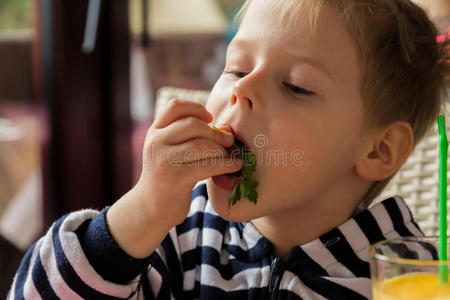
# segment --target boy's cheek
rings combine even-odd
[[[233,91],[233,87],[235,82],[230,82],[232,81],[227,80],[221,76],[217,81],[214,86],[212,90],[211,95],[215,98],[229,99],[231,96]],[[211,96],[209,100],[214,100]]]
[[[231,98],[231,94],[228,89],[225,88],[216,84],[216,85],[213,89],[206,104],[206,108],[216,119],[218,115],[219,115],[223,108],[225,108],[227,103],[227,100]]]
[[[217,99],[210,97],[206,105],[206,107],[207,111],[211,113],[213,117],[213,119],[211,122],[212,124],[216,124],[221,112],[223,105],[220,105],[220,103],[218,103]]]

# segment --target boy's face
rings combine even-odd
[[[360,93],[360,78],[358,58],[352,39],[335,11],[330,11],[330,15],[322,21],[317,35],[312,39],[308,38],[310,33],[305,26],[281,26],[280,13],[276,6],[265,0],[252,0],[237,34],[228,47],[225,71],[215,84],[206,107],[214,117],[212,124],[217,125],[228,124],[256,155],[258,162],[253,178],[260,183],[257,188],[259,196],[257,206],[243,198],[227,212],[227,199],[232,191],[219,187],[209,178],[207,186],[213,207],[222,217],[236,221],[249,220],[269,215],[298,211],[307,214],[314,208],[318,210],[328,204],[345,198],[357,178],[354,169],[355,162],[361,148],[360,139],[363,122],[363,108]]]

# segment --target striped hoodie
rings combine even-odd
[[[251,222],[229,222],[218,216],[209,203],[205,181],[200,181],[193,190],[190,211],[183,223],[171,229],[157,249],[147,259],[135,259],[129,256],[116,244],[107,227],[105,217],[107,208],[100,212],[93,210],[83,210],[66,215],[54,223],[45,236],[38,240],[26,253],[14,279],[7,299],[235,299],[371,299],[371,285],[368,260],[368,249],[371,244],[386,238],[396,238],[400,236],[423,236],[401,196],[395,196],[358,213],[346,222],[312,241],[292,249],[287,259],[281,260],[273,256],[273,245],[254,228]]]

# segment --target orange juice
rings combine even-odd
[[[439,284],[438,275],[429,273],[409,273],[404,275],[399,276],[383,281],[381,284],[377,282],[373,284],[373,292],[374,300],[425,300],[423,299],[432,300],[437,300],[450,299],[450,284]]]

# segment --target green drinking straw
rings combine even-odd
[[[447,283],[448,279],[447,254],[447,172],[448,142],[446,134],[445,120],[443,115],[439,115],[438,118],[439,142],[439,215],[440,221],[439,232],[440,236],[439,243],[439,259],[442,263],[439,267],[439,283]]]

